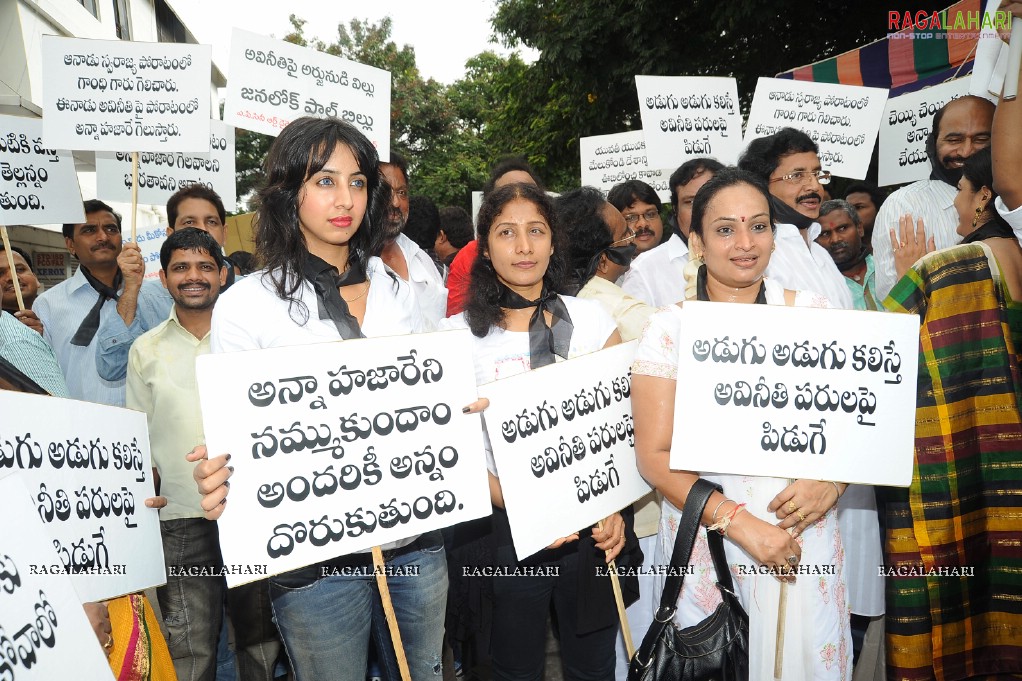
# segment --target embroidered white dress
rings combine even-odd
[[[805,570],[788,589],[782,679],[786,681],[820,680],[845,681],[852,676],[852,653],[847,596],[843,571],[844,556],[835,509],[831,509],[824,517],[808,528],[798,540],[802,548],[801,570]],[[725,550],[739,597],[750,619],[750,679],[773,679],[780,582],[771,575],[754,573],[759,566],[754,559],[733,542],[725,540]],[[640,342],[631,372],[679,381],[677,340],[683,316],[680,308],[673,304],[653,314]],[[686,575],[674,622],[681,628],[692,626],[710,615],[721,601],[704,532],[700,531],[691,558],[692,573]],[[779,522],[766,508],[775,495],[790,483],[784,478],[699,474],[704,478],[721,485],[727,498],[746,504],[745,511],[769,523]],[[664,498],[658,537],[660,555],[668,557],[672,554],[681,512]],[[795,306],[830,307],[826,299],[813,293],[797,292]],[[785,304],[782,286],[766,279],[767,304]],[[683,434],[675,433],[673,447],[684,447]],[[727,427],[719,423],[707,427]]]

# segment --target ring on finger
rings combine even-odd
[[[798,555],[793,554],[788,556],[786,560],[789,566],[793,567],[797,565],[799,561],[798,560]]]
[[[806,520],[806,515],[800,510],[802,509],[798,509],[796,512],[800,520],[800,522],[805,522]]]
[[[792,498],[792,500],[789,500],[788,505],[787,504],[789,514],[795,511],[797,507],[796,507],[795,503]]]

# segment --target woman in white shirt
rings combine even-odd
[[[352,126],[337,119],[302,118],[291,122],[274,141],[266,161],[267,184],[260,192],[256,231],[257,251],[266,268],[238,282],[217,304],[212,319],[211,346],[213,353],[316,343],[351,338],[415,333],[423,323],[410,288],[373,256],[381,244],[383,219],[390,202],[389,189],[381,178],[378,156],[372,144]],[[364,680],[370,635],[374,635],[378,650],[390,650],[386,624],[373,592],[375,587],[370,553],[356,553],[269,578],[274,616],[298,680],[341,679]],[[387,580],[400,621],[402,640],[412,675],[416,678],[431,676],[440,659],[447,585],[446,565],[439,531],[382,547],[389,566],[397,576]],[[204,446],[188,456],[201,461],[194,471],[207,517],[215,520],[225,511],[230,454],[207,458]],[[388,678],[400,676],[389,655],[383,654],[380,661]]]
[[[613,320],[597,303],[557,294],[567,273],[567,249],[549,198],[533,185],[511,184],[489,193],[480,209],[478,223],[480,248],[473,266],[469,296],[464,312],[441,322],[441,328],[470,328],[474,337],[473,357],[478,385],[601,349],[621,342]],[[491,497],[494,507],[494,538],[496,563],[501,566],[553,566],[558,576],[534,576],[493,579],[494,605],[491,647],[493,679],[540,679],[545,661],[546,620],[552,603],[555,609],[565,678],[614,679],[614,642],[618,629],[610,583],[606,577],[595,578],[595,566],[614,559],[625,545],[626,527],[620,513],[605,519],[603,529],[585,530],[562,539],[520,563],[516,559],[497,470],[491,452],[487,451]]]

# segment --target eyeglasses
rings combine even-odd
[[[637,223],[640,217],[644,218],[647,223],[659,217],[659,212],[655,209],[650,209],[642,213],[635,213],[624,215],[625,220],[628,225],[633,225]]]
[[[631,241],[635,239],[636,235],[634,231],[630,227],[626,227],[626,234],[620,239],[612,242],[610,245],[611,248],[616,247],[620,245],[626,244]]]
[[[809,181],[810,176],[814,178],[822,185],[829,184],[831,177],[830,171],[820,170],[818,171],[797,171],[777,178],[769,179],[771,183],[783,180],[794,185],[802,185]]]

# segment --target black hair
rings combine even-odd
[[[637,201],[641,201],[655,206],[658,212],[662,211],[663,205],[655,190],[648,184],[640,180],[630,180],[616,185],[608,193],[606,200],[622,212]]]
[[[243,250],[239,250],[227,255],[232,264],[240,270],[241,275],[247,275],[259,269],[257,260],[252,253]]]
[[[878,211],[887,196],[881,190],[871,183],[865,182],[857,182],[848,186],[844,193],[845,201],[851,193],[867,193],[875,207]]]
[[[430,250],[434,248],[436,238],[441,228],[441,222],[439,212],[434,202],[426,196],[411,196],[409,200],[409,212],[407,220],[402,230],[404,234],[418,245],[422,250]]]
[[[561,292],[564,288],[568,265],[566,238],[556,216],[552,201],[542,189],[530,184],[514,183],[494,190],[485,197],[478,214],[479,248],[471,270],[471,279],[464,311],[465,318],[473,334],[481,338],[486,336],[492,327],[504,328],[505,312],[500,305],[501,285],[488,253],[488,238],[494,222],[505,206],[514,200],[521,199],[531,202],[550,226],[553,250],[542,282],[548,291]]]
[[[669,186],[672,206],[676,215],[678,210],[677,188],[686,185],[705,172],[716,173],[725,168],[724,164],[712,158],[704,157],[689,160],[677,168],[669,179]]]
[[[83,209],[85,214],[104,211],[111,213],[114,217],[118,227],[121,228],[122,222],[121,215],[116,212],[107,204],[97,199],[91,199],[83,202]],[[65,238],[74,239],[74,229],[76,225],[81,223],[64,223],[62,227],[62,233]]]
[[[384,163],[394,166],[400,170],[407,184],[409,180],[408,169],[408,163],[404,156],[392,149],[390,155],[390,160]]]
[[[563,229],[570,244],[570,261],[575,287],[583,287],[587,282],[581,280],[594,256],[610,246],[613,240],[607,224],[602,214],[603,206],[608,204],[599,190],[589,186],[585,186],[565,193],[554,200],[556,218]]]
[[[534,169],[523,156],[509,156],[501,158],[493,167],[489,177],[482,190],[484,197],[493,191],[495,183],[504,175],[513,171],[520,171],[528,174],[540,189],[544,188],[543,182]]]
[[[278,297],[290,303],[291,308],[298,308],[302,323],[308,320],[308,311],[297,294],[302,285],[302,266],[309,249],[299,223],[298,210],[304,182],[323,168],[338,145],[345,145],[354,156],[360,171],[365,174],[368,200],[366,213],[359,227],[348,241],[351,264],[365,272],[370,255],[379,251],[382,246],[384,216],[390,204],[390,189],[380,173],[378,153],[372,143],[353,126],[336,118],[301,117],[295,120],[283,129],[272,144],[264,164],[266,184],[258,193],[259,206],[255,221],[256,254],[267,269],[263,276],[270,280]]]
[[[471,216],[463,208],[456,206],[448,206],[440,209],[439,213],[441,228],[452,247],[460,249],[473,239],[475,231]]]
[[[31,258],[27,251],[17,246],[11,245],[11,251],[19,254],[25,261],[30,271],[34,273],[34,269]],[[1,241],[0,243],[0,253],[4,253],[6,249]],[[6,261],[6,256],[4,256],[4,260]]]
[[[198,199],[207,201],[215,207],[222,225],[226,223],[226,212],[222,199],[215,191],[200,183],[196,183],[180,189],[168,199],[166,206],[169,227],[174,229],[178,215],[178,209],[181,202],[186,199]]]
[[[807,134],[795,128],[785,127],[772,135],[755,139],[751,141],[743,152],[738,162],[738,168],[752,173],[765,182],[780,164],[781,158],[792,154],[812,152],[819,154],[819,147]]]
[[[994,182],[992,166],[992,150],[988,147],[975,152],[966,159],[963,166],[963,177],[968,180],[976,191],[985,186],[992,194],[991,201],[988,205],[993,207],[992,199],[998,196],[993,187]]]
[[[174,251],[185,250],[196,252],[204,252],[211,256],[215,262],[219,271],[226,265],[222,252],[222,248],[208,232],[194,227],[189,227],[172,231],[162,245],[160,251],[160,260],[162,269],[166,271],[169,265]]]
[[[692,212],[691,231],[697,233],[702,239],[703,221],[707,207],[717,193],[726,188],[743,184],[752,186],[762,194],[767,205],[772,230],[776,231],[774,211],[769,192],[765,183],[760,177],[746,170],[734,167],[726,167],[717,173],[701,187],[694,198]]]
[[[856,209],[847,201],[843,199],[832,199],[822,203],[820,207],[819,217],[821,218],[835,211],[842,211],[847,214],[856,228],[862,227],[862,221]]]

